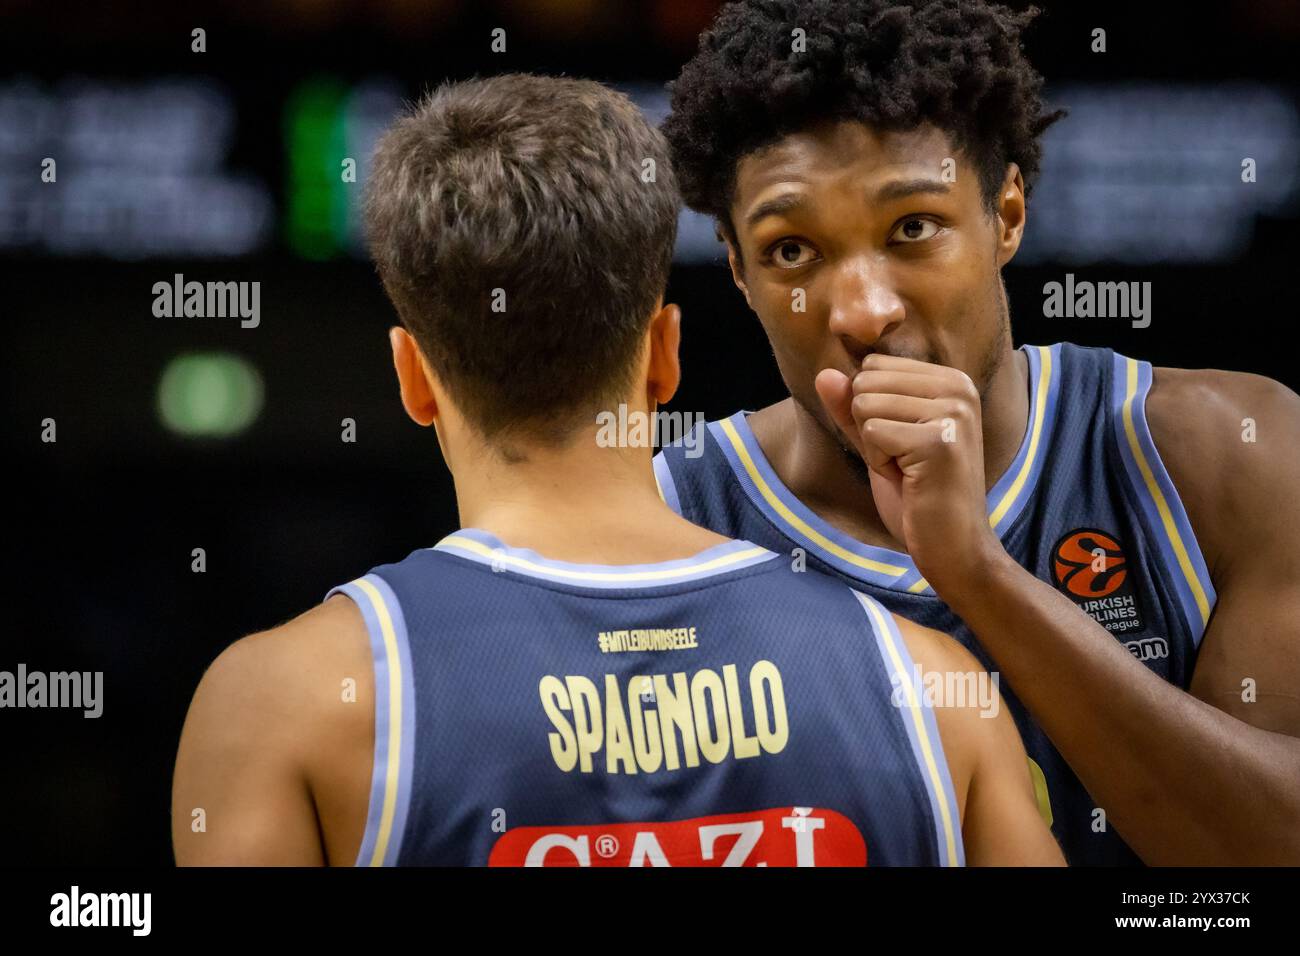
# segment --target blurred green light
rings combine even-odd
[[[158,388],[158,410],[163,425],[172,432],[187,437],[231,437],[247,429],[260,414],[263,403],[263,382],[257,370],[243,358],[229,353],[187,353],[176,357],[164,369]]]
[[[347,154],[346,126],[347,86],[338,77],[322,76],[303,82],[293,91],[285,108],[284,131],[288,152],[288,192],[286,226],[288,243],[298,254],[308,259],[325,260],[341,252],[345,245],[349,195],[349,186],[341,180],[341,161]]]

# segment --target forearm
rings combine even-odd
[[[991,559],[977,586],[950,586],[936,590],[975,632],[1007,682],[1064,756],[1116,828],[1145,862],[1158,865],[1300,863],[1300,740],[1249,726],[1159,678],[1136,660],[1100,626],[1061,595],[1005,556]]]

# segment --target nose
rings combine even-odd
[[[854,360],[860,362],[881,338],[903,322],[905,315],[905,305],[893,287],[886,264],[861,257],[844,263],[832,284],[829,317],[829,330],[838,337]]]

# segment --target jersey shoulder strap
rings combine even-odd
[[[1145,402],[1155,379],[1152,364],[1107,351],[1102,369],[1110,430],[1114,442],[1115,452],[1133,510],[1140,521],[1178,595],[1189,632],[1198,645],[1217,599],[1207,566],[1184,507],[1153,440],[1145,412]]]

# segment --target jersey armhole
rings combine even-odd
[[[1217,598],[1206,564],[1180,497],[1159,455],[1147,423],[1145,406],[1153,381],[1152,364],[1115,354],[1112,359],[1110,409],[1112,426],[1126,478],[1144,528],[1177,592],[1178,601],[1194,645],[1198,647]]]
[[[921,779],[925,784],[934,823],[939,866],[965,866],[965,860],[960,815],[949,768],[933,709],[925,704],[920,692],[920,674],[891,613],[872,597],[850,589],[865,613],[888,677],[894,690],[891,700],[898,708]]]
[[[365,828],[355,866],[395,866],[399,858],[410,803],[414,740],[415,701],[408,635],[400,604],[386,580],[372,573],[332,589],[325,598],[338,594],[347,595],[360,609],[369,635],[374,670],[375,704],[375,736],[371,784]]]

